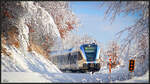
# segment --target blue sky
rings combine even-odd
[[[70,6],[72,10],[76,15],[79,19],[80,17],[81,25],[78,30],[78,32],[74,31],[74,33],[81,35],[83,35],[85,33],[93,37],[95,40],[104,44],[106,44],[110,41],[114,39],[115,39],[115,34],[120,31],[126,27],[130,26],[130,25],[134,24],[136,18],[137,20],[138,16],[137,15],[133,15],[123,16],[122,14],[115,19],[111,25],[111,21],[110,23],[109,18],[108,19],[104,19],[104,13],[106,8],[104,7],[100,8],[100,3],[102,2],[97,1],[93,2],[95,1],[71,1],[70,4]],[[126,33],[124,33],[123,36],[124,37],[128,34]]]

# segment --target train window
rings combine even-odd
[[[88,53],[95,52],[96,47],[85,47],[85,52]]]
[[[76,64],[77,59],[77,55],[71,55],[70,64]]]
[[[83,59],[81,54],[82,53],[78,52],[78,60],[82,60]]]
[[[85,45],[84,48],[85,54],[88,62],[89,61],[94,61],[96,59],[97,47],[96,45]]]

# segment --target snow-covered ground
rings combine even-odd
[[[55,83],[84,83],[88,82],[89,84],[89,82],[94,83],[102,83],[102,82],[106,83],[110,82],[119,83],[132,83],[130,82],[135,83],[135,82],[138,83],[148,83],[149,81],[149,70],[145,75],[138,77],[133,77],[132,79],[120,81],[119,80],[113,81],[110,80],[112,79],[108,79],[109,75],[107,74],[93,74],[93,75],[89,73],[56,73],[42,74],[35,72],[2,72],[2,79],[1,79],[3,83],[10,82],[12,83],[17,82],[45,82],[52,83],[50,82]]]
[[[43,77],[43,75],[36,72],[2,72],[2,82],[6,83],[7,82],[50,82],[50,81]]]
[[[145,75],[138,77],[134,77],[131,79],[123,81],[115,81],[113,82],[120,83],[129,83],[127,82],[132,83],[149,83],[149,71],[147,71]]]
[[[2,79],[1,77],[2,82],[13,82],[11,83],[18,82],[40,82],[57,83],[111,83],[120,83],[124,82],[128,83],[132,82],[132,83],[136,82],[137,83],[148,83],[149,81],[149,71],[145,72],[147,73],[141,76],[135,76],[134,73],[130,73],[126,67],[119,66],[116,68],[112,69],[112,73],[110,74],[109,75],[109,71],[107,67],[103,67],[99,72],[95,72],[94,74],[88,73],[62,73],[49,71],[49,73],[32,72],[2,72]],[[53,67],[49,67],[52,69],[53,69]]]
[[[47,59],[44,58],[44,56],[42,56],[34,51],[29,52],[25,51],[24,52],[20,52],[20,50],[12,46],[3,46],[8,50],[6,51],[11,52],[11,56],[13,56],[11,59],[10,57],[5,55],[2,53],[1,62],[2,60],[1,65],[2,65],[1,68],[2,72],[34,72],[45,73],[54,72],[61,73],[61,71],[52,63]]]

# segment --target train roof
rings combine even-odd
[[[70,53],[77,52],[78,50],[78,48],[69,48],[71,49],[60,50],[56,51],[52,51],[49,53],[51,56],[62,55],[66,55]]]
[[[79,51],[80,47],[85,45],[89,45],[90,44],[83,44],[79,47],[76,47],[68,49],[60,50],[51,51],[49,54],[52,56],[61,55],[66,55],[70,53],[77,52]],[[90,45],[96,45],[98,44],[92,43]]]
[[[80,46],[91,45],[98,45],[94,43],[89,43],[91,44],[83,44]]]

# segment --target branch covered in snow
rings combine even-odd
[[[149,40],[148,41],[149,37],[149,28],[148,30],[149,26],[148,28],[149,23],[147,22],[149,22],[148,17],[149,19],[149,5],[148,1],[116,1],[114,2],[104,2],[103,4],[108,6],[108,7],[105,13],[105,18],[109,16],[112,18],[110,18],[111,22],[115,19],[116,16],[122,13],[126,14],[126,15],[139,13],[139,17],[136,21],[135,24],[131,25],[132,26],[127,27],[123,30],[117,33],[118,37],[120,38],[120,37],[122,33],[127,31],[128,33],[127,37],[125,38],[124,38],[121,49],[122,49],[122,53],[127,53],[127,50],[128,52],[130,47],[131,49],[136,43],[136,46],[139,46],[135,48],[135,51],[133,51],[137,53],[140,52],[149,52],[149,42],[148,44]],[[139,53],[139,54],[135,54],[131,57],[136,56],[141,56],[141,54]],[[148,53],[144,53],[146,54],[142,54],[148,57],[149,54]],[[131,53],[128,53],[128,54],[129,55]]]
[[[79,18],[77,18],[70,8],[69,6],[69,2],[61,2],[63,1],[57,2],[46,2],[40,1],[36,3],[38,3],[38,4],[46,10],[47,10],[50,15],[51,13],[52,18],[53,16],[54,21],[56,24],[62,38],[65,38],[65,35],[70,31],[76,28],[78,28],[79,24]]]

